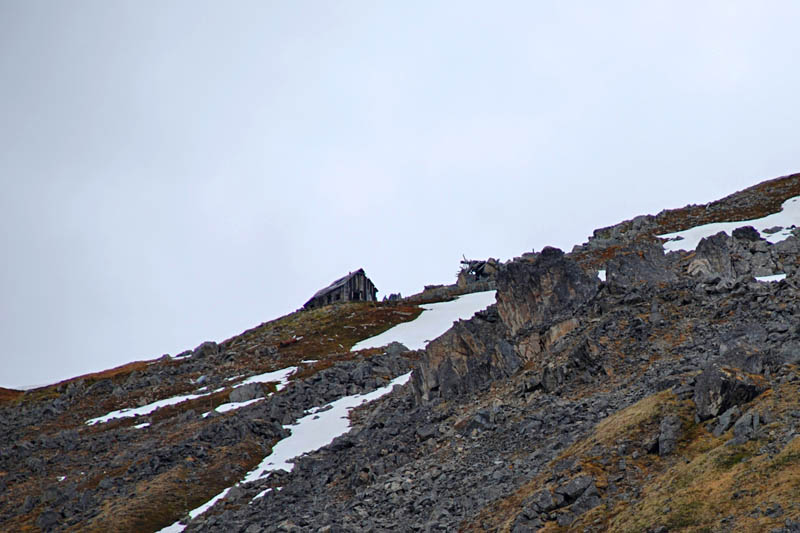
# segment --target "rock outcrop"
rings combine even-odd
[[[694,399],[697,409],[697,415],[700,420],[706,420],[717,416],[731,408],[748,402],[766,389],[766,384],[758,376],[752,376],[732,367],[721,367],[716,364],[712,364],[704,370],[697,379],[694,391]]]
[[[423,359],[413,375],[412,382],[417,397],[423,401],[430,401],[436,398],[445,399],[476,390],[493,381],[509,377],[519,369],[523,361],[506,338],[505,326],[501,323],[495,305],[485,311],[478,313],[472,319],[458,322],[445,334],[429,343]]]
[[[511,335],[516,335],[524,330],[548,328],[557,323],[570,319],[578,308],[584,304],[596,294],[600,282],[596,277],[590,276],[576,263],[565,256],[561,250],[547,247],[532,261],[515,261],[503,267],[497,277],[497,308],[502,321],[508,328]]]

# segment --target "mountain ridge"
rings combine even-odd
[[[796,436],[800,413],[800,333],[797,322],[800,287],[800,240],[795,233],[776,245],[747,230],[707,237],[696,250],[665,253],[658,236],[721,220],[746,221],[779,211],[785,200],[800,195],[800,173],[763,182],[714,202],[642,216],[599,230],[567,254],[549,247],[503,263],[494,277],[471,285],[434,287],[400,301],[344,304],[288,314],[218,343],[208,342],[176,356],[137,362],[28,391],[0,390],[0,526],[8,530],[83,531],[155,531],[165,527],[189,531],[372,531],[376,530],[619,531],[800,531],[800,439]],[[373,391],[412,370],[409,383],[353,411],[353,429],[319,450],[295,459],[293,470],[238,484],[307,412],[343,397]],[[352,352],[351,346],[423,314],[423,304],[496,288],[497,303],[458,323],[417,352],[398,345]],[[140,415],[88,426],[85,421],[114,410],[144,408],[174,396],[187,398]],[[180,524],[175,523],[225,489],[227,493],[211,509]],[[294,367],[287,381],[246,382],[249,378]],[[787,275],[781,282],[756,281],[767,270]],[[227,412],[223,406],[255,402]],[[782,480],[782,486],[769,487],[769,478]]]

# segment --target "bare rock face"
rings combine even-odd
[[[490,381],[509,376],[521,366],[522,362],[514,349],[504,338],[504,326],[500,323],[495,306],[492,306],[485,311],[478,313],[470,320],[456,322],[450,330],[430,343],[426,349],[426,355],[419,367],[413,374],[412,381],[416,397],[424,402],[430,401],[436,398],[448,398],[466,392],[476,390]]]
[[[715,279],[720,280],[732,280],[735,276],[731,255],[730,237],[724,232],[720,232],[715,235],[702,239],[698,245],[696,251],[696,258],[689,266],[689,273],[707,280]]]
[[[662,246],[647,243],[633,245],[622,251],[616,256],[608,261],[606,266],[608,287],[614,292],[619,293],[625,292],[632,287],[644,285],[654,287],[664,283],[670,283],[676,281],[677,277],[669,267],[669,263]]]
[[[594,296],[597,292],[600,281],[595,277],[589,276],[573,260],[565,258],[562,251],[554,248],[545,248],[533,262],[521,261],[510,263],[497,274],[497,308],[501,319],[513,335],[533,326],[543,327],[570,319],[574,311]]]
[[[507,264],[498,274],[498,303],[470,320],[457,322],[453,328],[427,346],[425,356],[413,378],[415,396],[424,403],[439,398],[450,398],[466,392],[473,392],[493,380],[505,378],[513,374],[526,362],[578,326],[578,321],[571,315],[596,294],[600,283],[598,279],[585,273],[579,265],[554,248],[546,248],[532,261],[520,261]],[[547,376],[554,384],[561,381],[556,376]]]
[[[732,407],[748,402],[753,399],[766,389],[765,385],[757,381],[754,377],[734,368],[711,364],[698,377],[695,387],[694,397],[697,415],[700,420],[706,420],[718,416]]]

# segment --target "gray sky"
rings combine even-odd
[[[637,215],[712,200],[761,180],[800,170],[799,47],[800,3],[791,1],[537,2],[265,2],[0,0],[0,248],[0,337],[3,343],[0,387],[41,384],[226,338],[298,308],[318,289],[351,270],[363,267],[382,292],[417,293],[425,283],[452,283],[461,256],[509,258],[551,243],[566,249],[586,239],[593,229]]]

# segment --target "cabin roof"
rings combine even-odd
[[[335,281],[328,286],[318,291],[312,296],[311,301],[343,286],[353,277],[359,274],[365,274],[363,268],[356,271],[352,272],[347,275],[340,278]]]

